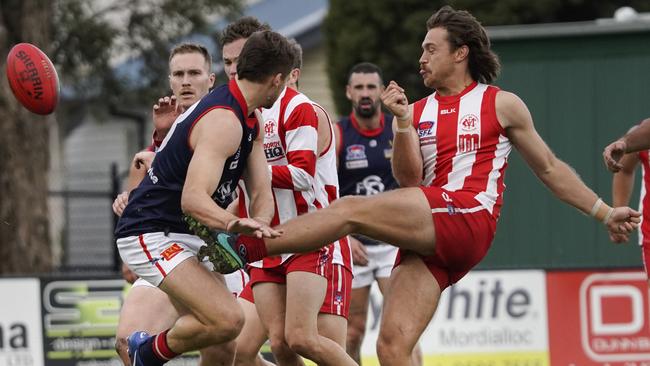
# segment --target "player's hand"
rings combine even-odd
[[[398,124],[400,120],[410,120],[409,104],[404,89],[399,86],[395,81],[391,81],[384,91],[381,95],[381,99],[384,106],[398,119]],[[409,126],[399,126],[403,128]]]
[[[120,193],[115,199],[112,206],[113,211],[117,216],[121,216],[128,202],[129,194],[127,191],[123,191],[125,192]]]
[[[166,96],[158,100],[158,103],[153,105],[153,121],[155,128],[161,132],[169,130],[176,119],[181,113],[180,109],[177,103],[177,100],[175,96],[170,97]]]
[[[616,234],[622,234],[626,235],[628,234],[638,227],[638,225],[641,220],[641,213],[632,209],[628,207],[615,207],[610,217],[605,224],[610,232]]]
[[[147,172],[150,169],[152,164],[155,157],[155,153],[151,151],[141,151],[136,154],[133,159],[132,163],[136,168],[137,169],[141,169],[141,167],[144,167]]]
[[[350,242],[351,250],[352,254],[353,264],[361,266],[365,266],[368,265],[368,258],[367,249],[364,244],[352,236],[348,236]]]
[[[274,238],[282,235],[282,232],[273,229],[268,226],[253,219],[249,218],[239,218],[229,222],[226,227],[226,231],[243,234],[249,236],[253,236],[257,238]]]
[[[121,270],[122,276],[128,283],[132,284],[136,281],[138,277],[127,265],[123,263],[122,266]]]
[[[610,240],[611,241],[618,244],[628,242],[629,240],[629,235],[627,234],[621,234],[609,232],[609,236]]]
[[[625,155],[627,146],[624,140],[618,140],[606,146],[603,152],[603,156],[604,162],[607,168],[611,171],[616,173],[620,171],[623,167],[620,162],[621,158]]]

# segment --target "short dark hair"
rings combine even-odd
[[[292,65],[292,69],[302,69],[303,61],[303,53],[301,45],[294,39],[296,38],[292,38],[288,40],[295,53],[295,57],[293,62]]]
[[[212,63],[211,56],[206,47],[196,43],[192,43],[186,42],[177,45],[171,50],[169,58],[170,63],[173,57],[179,54],[198,53],[202,55],[208,65],[208,71],[210,71]]]
[[[380,67],[372,63],[368,62],[362,62],[353,66],[349,71],[347,79],[349,84],[350,79],[353,73],[357,73],[370,74],[377,73],[380,79],[380,83],[384,84],[383,83],[383,73]]]
[[[440,27],[446,29],[448,33],[448,41],[452,50],[455,50],[463,45],[467,45],[469,49],[468,62],[469,71],[473,79],[483,83],[490,83],[494,81],[498,75],[500,70],[500,65],[498,57],[491,49],[490,41],[485,30],[478,20],[469,12],[462,10],[456,10],[449,6],[444,6],[429,18],[426,23],[427,30]]]
[[[225,45],[240,39],[247,39],[254,33],[258,31],[264,31],[271,30],[270,24],[260,22],[257,18],[250,16],[245,16],[230,24],[219,34],[219,42],[222,47]]]
[[[289,75],[295,58],[295,49],[285,37],[276,32],[270,31],[256,32],[248,38],[239,57],[239,61],[237,65],[237,70],[238,78],[247,80],[258,83],[263,82],[269,77],[280,73],[285,77]]]

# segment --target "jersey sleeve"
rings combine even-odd
[[[306,102],[298,105],[290,111],[287,111],[289,115],[285,120],[283,125],[285,134],[287,165],[281,165],[269,166],[272,177],[272,186],[276,188],[281,188],[299,191],[306,191],[312,188],[315,174],[317,156],[316,156],[318,136],[318,121],[316,113],[311,104]]]

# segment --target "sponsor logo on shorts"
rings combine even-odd
[[[446,208],[447,206],[448,214],[450,215],[454,215],[459,212],[458,211],[457,207],[453,204],[453,200],[451,198],[446,192],[442,192],[441,197],[442,195],[443,200],[447,203]]]
[[[243,258],[247,258],[247,250],[244,244],[240,244],[238,247],[238,254]]]
[[[344,301],[343,300],[343,296],[341,292],[337,291],[334,297],[334,305],[342,306]]]
[[[179,253],[183,251],[184,249],[178,244],[177,243],[173,243],[173,244],[165,249],[161,254],[162,257],[167,261],[169,261]]]

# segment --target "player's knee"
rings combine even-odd
[[[278,337],[276,338],[270,338],[270,345],[272,352],[276,358],[280,359],[280,360],[292,357],[295,353],[289,346],[286,341],[283,337]]]
[[[411,352],[406,346],[395,337],[384,333],[380,333],[376,346],[377,354],[381,364],[395,364],[395,362],[400,360],[409,359]]]
[[[222,313],[217,319],[213,319],[208,325],[209,331],[215,334],[220,334],[228,340],[234,340],[239,334],[244,326],[245,320],[243,312],[239,307],[236,307],[226,313]]]
[[[347,349],[351,350],[355,350],[361,347],[364,337],[364,333],[365,328],[360,329],[352,324],[349,324],[347,331],[347,335],[346,340]]]
[[[318,334],[312,334],[312,332],[309,332],[304,329],[299,328],[297,329],[292,329],[286,332],[285,336],[290,348],[296,353],[302,356],[308,357],[313,354],[318,352],[319,341],[318,338]]]

